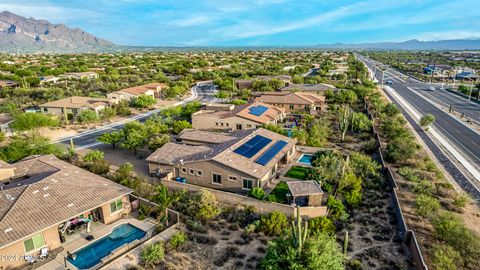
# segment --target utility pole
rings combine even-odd
[[[474,83],[473,79],[469,79],[471,80],[471,86],[469,95],[468,100],[470,101],[471,100],[471,96],[473,91],[474,84],[473,81]]]

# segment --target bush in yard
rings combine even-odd
[[[133,97],[131,101],[131,105],[134,107],[139,108],[149,108],[156,104],[157,100],[153,97],[148,95],[140,95],[137,97]]]
[[[342,221],[347,219],[348,218],[348,214],[345,210],[344,206],[341,201],[337,200],[331,195],[330,195],[327,200],[327,205],[329,209],[329,213],[331,217],[335,220],[340,220]]]
[[[447,245],[443,244],[434,244],[431,250],[432,258],[432,264],[434,267],[434,269],[441,270],[446,270],[457,269],[462,263],[462,258],[459,252],[455,250],[451,247]]]
[[[145,265],[149,267],[153,267],[158,264],[163,260],[164,256],[164,247],[162,242],[158,242],[156,243],[148,244],[141,250],[140,257],[142,261]]]
[[[309,220],[308,221],[308,229],[310,233],[314,235],[320,233],[335,234],[335,227],[332,221],[332,220],[325,216],[319,216],[321,217],[316,217]]]
[[[84,124],[85,123],[87,124],[96,122],[100,119],[99,118],[97,114],[94,110],[86,109],[88,110],[83,110],[77,115],[76,120],[80,123]]]
[[[85,156],[83,156],[82,160],[85,162],[92,162],[104,159],[104,154],[102,151],[98,150],[91,150],[93,151],[89,151]]]
[[[264,199],[266,195],[265,191],[261,188],[257,187],[254,187],[249,191],[248,196],[251,197],[255,198],[259,200],[263,200]]]
[[[35,130],[41,127],[52,127],[60,125],[58,119],[49,116],[41,113],[21,113],[13,117],[14,121],[10,125],[12,130],[21,132],[26,131],[30,131]]]
[[[401,112],[399,108],[394,104],[393,103],[389,103],[383,107],[381,112],[390,117],[398,116],[397,115]]]
[[[192,128],[192,126],[188,121],[184,120],[179,120],[181,121],[175,121],[173,124],[172,130],[175,134],[179,134],[183,129]]]
[[[178,232],[172,236],[168,242],[168,244],[169,248],[174,249],[176,249],[185,243],[188,239],[187,234],[183,232]]]
[[[455,206],[462,208],[466,206],[466,204],[470,202],[470,200],[469,196],[465,193],[460,193],[462,194],[457,194],[454,198],[452,202]]]
[[[415,205],[417,214],[422,217],[426,217],[438,210],[440,206],[439,202],[436,198],[426,195],[420,195],[416,197]]]
[[[148,148],[151,150],[155,150],[161,147],[167,143],[170,142],[170,136],[167,134],[161,134],[150,138],[148,141]]]
[[[288,224],[288,220],[285,214],[282,213],[277,211],[275,211],[268,214],[262,216],[260,220],[260,228],[258,228],[266,234],[272,236],[278,236],[287,228]]]
[[[93,162],[88,168],[90,172],[101,175],[106,174],[109,172],[110,164],[105,160],[97,160]]]
[[[217,201],[214,194],[204,189],[203,189],[196,195],[195,200],[197,203],[198,209],[199,210],[194,213],[196,213],[196,217],[201,220],[204,221],[211,219],[217,216],[221,211],[220,209]]]

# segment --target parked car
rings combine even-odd
[[[393,85],[394,82],[391,80],[387,80],[385,83],[388,85]]]

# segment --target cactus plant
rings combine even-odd
[[[344,241],[343,252],[344,250],[344,255],[347,256],[348,240],[349,242],[348,237],[348,231],[345,231]]]
[[[305,243],[308,233],[308,223],[306,222],[303,223],[303,229],[302,226],[302,219],[300,215],[300,207],[297,207],[296,212],[296,223],[293,219],[292,222],[292,233],[293,243],[296,248],[301,252],[303,248],[303,244]]]

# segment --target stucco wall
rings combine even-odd
[[[0,249],[0,269],[9,269],[19,267],[26,264],[23,256],[26,255],[24,245],[24,239],[19,241],[4,248]],[[50,250],[56,249],[61,246],[58,229],[56,225],[41,232],[43,236],[45,245],[41,248],[46,247]],[[38,255],[41,249],[37,249],[29,253],[30,254]]]
[[[103,216],[103,220],[105,224],[109,224],[116,221],[120,219],[124,213],[130,213],[131,209],[131,206],[129,200],[128,195],[126,195],[122,197],[123,207],[123,209],[114,213],[111,212],[110,205],[111,201],[101,206]]]
[[[222,118],[215,116],[208,115],[200,113],[192,114],[192,127],[196,129],[216,129],[233,130],[237,130],[237,124],[242,125],[242,130],[257,128],[262,126],[262,123],[255,122],[247,119],[235,116],[224,118]],[[273,121],[269,123],[275,123],[278,121]]]

